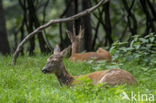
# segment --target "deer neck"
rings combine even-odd
[[[64,65],[62,65],[60,69],[62,71],[60,71],[56,73],[55,74],[61,86],[64,84],[68,86],[72,83],[74,79],[67,71]]]
[[[79,47],[77,42],[74,42],[72,45],[72,55],[76,53],[79,53]]]

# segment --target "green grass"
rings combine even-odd
[[[149,101],[145,101],[146,97],[143,101],[134,101],[121,98],[123,97],[123,92],[127,93],[130,98],[132,92],[138,95],[136,95],[137,100],[138,100],[139,95],[143,94],[147,94],[148,98],[150,98],[152,93],[155,97],[155,101],[154,101],[150,103],[155,103],[156,101],[156,68],[147,66],[147,67],[143,66],[142,64],[138,64],[134,62],[123,62],[117,63],[111,64],[113,63],[107,63],[103,62],[99,64],[95,64],[83,62],[77,62],[77,63],[69,61],[66,58],[64,61],[67,69],[70,74],[75,75],[80,75],[85,74],[98,70],[102,70],[115,67],[120,67],[132,73],[136,78],[138,82],[138,85],[128,85],[108,86],[103,88],[99,88],[98,85],[96,86],[91,85],[87,83],[85,84],[87,85],[79,85],[75,87],[71,87],[69,88],[65,86],[61,87],[58,82],[54,74],[44,74],[40,71],[46,62],[48,56],[39,55],[41,56],[35,56],[29,57],[25,56],[23,57],[19,57],[16,65],[12,66],[9,64],[11,60],[11,57],[0,57],[0,103],[134,103],[149,103]]]

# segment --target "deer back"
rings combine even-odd
[[[116,69],[110,69],[102,71],[99,71],[88,74],[88,76],[92,81],[93,79],[93,84],[101,83],[106,82],[106,83],[115,85],[118,84],[123,84],[125,83],[130,84],[134,84],[136,83],[136,79],[134,78],[132,74],[122,69],[118,68]]]

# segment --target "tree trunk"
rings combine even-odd
[[[33,10],[34,12],[33,8],[33,4],[32,0],[28,0],[27,2],[28,6],[28,14],[29,12],[28,17],[28,28],[27,26],[28,33],[31,33],[33,30],[33,22],[35,21],[33,19],[34,15],[33,17],[34,13]],[[30,40],[29,54],[29,55],[33,55],[34,54],[35,44],[35,37],[32,37]]]
[[[109,2],[104,5],[105,19],[105,26],[106,38],[106,42],[107,44],[105,45],[109,46],[107,45],[111,46],[113,42],[111,35],[112,34],[112,30],[110,17],[109,8]]]
[[[9,54],[10,52],[10,48],[7,36],[6,26],[5,22],[4,11],[2,5],[2,0],[0,0],[0,52],[3,54]]]
[[[84,39],[85,48],[87,51],[91,51],[92,47],[92,29],[90,15],[89,15],[82,17],[82,23],[85,30],[84,35],[84,37],[85,41]],[[84,10],[89,8],[91,7],[90,3],[91,4],[90,2],[92,1],[88,0],[82,0],[82,9]]]

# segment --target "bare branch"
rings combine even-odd
[[[43,25],[40,26],[32,32],[25,37],[21,42],[16,49],[16,51],[14,53],[12,61],[12,65],[14,65],[16,62],[16,60],[20,51],[22,47],[29,39],[42,30],[52,25],[52,24],[65,22],[69,22],[77,19],[88,14],[92,12],[96,9],[103,4],[104,4],[110,0],[101,0],[98,4],[88,9],[86,9],[86,10],[79,13],[70,17],[65,18],[61,19],[57,19],[51,20],[47,23]]]

